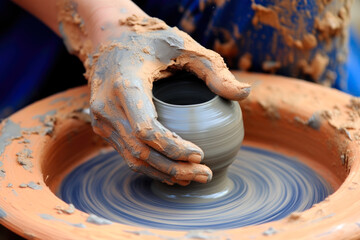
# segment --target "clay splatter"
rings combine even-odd
[[[270,228],[263,232],[262,234],[266,236],[270,236],[275,234],[279,232],[278,231],[272,227],[270,227]]]
[[[21,132],[21,128],[20,126],[9,119],[7,120],[5,120],[4,123],[3,127],[0,133],[0,156],[2,155],[4,151],[6,146],[10,144],[12,140],[21,138],[22,136]]]
[[[295,121],[300,123],[304,125],[306,125],[316,130],[319,130],[321,126],[322,118],[323,120],[322,113],[320,112],[315,112],[308,120],[304,120],[297,116],[295,117],[294,118]]]
[[[47,117],[50,116],[54,116],[57,112],[57,110],[51,110],[43,114],[39,115],[33,116],[33,119],[38,119],[43,123],[44,123]]]
[[[267,102],[263,101],[259,101],[260,106],[265,110],[265,114],[270,118],[273,120],[279,120],[281,117],[279,112],[276,106],[272,103]]]
[[[93,214],[90,214],[86,221],[90,223],[96,224],[99,225],[108,225],[112,224],[112,221],[109,220],[101,217],[99,217]]]
[[[70,118],[79,120],[83,121],[87,123],[91,123],[90,111],[89,108],[84,108],[86,109],[80,108],[82,109],[77,109],[67,115],[67,118]]]
[[[188,239],[194,239],[215,240],[220,239],[220,237],[213,234],[213,231],[201,230],[192,230],[194,231],[189,231],[184,237]]]
[[[68,214],[69,214],[69,215],[74,213],[75,212],[75,208],[73,204],[70,204],[66,207],[57,206],[56,208],[55,208],[59,214],[63,213]]]
[[[21,188],[30,188],[34,190],[41,190],[42,188],[42,186],[32,181],[30,181],[30,182],[26,184],[27,183],[22,183],[18,186]]]
[[[49,214],[39,214],[39,216],[43,219],[48,220],[52,220],[62,222],[71,226],[79,228],[86,228],[86,226],[82,223],[71,223],[65,220],[56,218],[53,216]]]
[[[4,169],[0,169],[0,177],[4,178],[6,175],[6,171]]]
[[[307,124],[307,125],[316,130],[319,130],[321,126],[321,117],[320,113],[317,112],[315,113],[308,119]]]
[[[223,197],[212,202],[192,204],[170,202],[157,197],[152,191],[150,187],[152,180],[144,176],[131,172],[127,165],[115,151],[101,154],[73,170],[64,180],[57,195],[66,202],[72,202],[77,209],[117,222],[131,225],[164,229],[190,230],[209,229],[223,229],[234,228],[273,221],[283,218],[295,211],[300,212],[309,208],[315,203],[322,201],[333,191],[328,183],[308,167],[296,160],[279,154],[251,147],[242,147],[235,161],[229,168],[229,177],[234,184],[233,191]]]
[[[46,113],[41,115],[37,115],[32,118],[34,119],[38,119],[43,123],[43,127],[41,129],[41,134],[46,135],[51,135],[53,132],[54,126],[56,121],[55,114],[58,112],[55,110],[51,110]]]
[[[42,186],[32,181],[31,181],[27,184],[27,188],[28,187],[34,190],[41,190],[42,188]]]
[[[311,223],[316,223],[332,217],[336,214],[333,213],[328,215],[312,220]]]
[[[140,236],[143,235],[148,236],[152,236],[157,235],[153,233],[148,230],[144,230],[130,231],[125,230],[125,232],[126,232]]]
[[[30,142],[30,140],[28,139],[23,139],[23,140],[18,142],[18,143],[23,144],[29,144]]]
[[[7,215],[5,211],[0,207],[0,218],[5,218]]]
[[[21,165],[22,165],[25,170],[31,171],[31,169],[33,166],[31,159],[33,158],[32,154],[32,150],[28,149],[29,148],[24,148],[24,149],[16,154],[17,158],[17,162]]]

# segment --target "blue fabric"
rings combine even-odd
[[[60,39],[53,33],[46,26],[29,14],[15,9],[17,16],[10,23],[8,19],[1,19],[1,21],[7,23],[10,27],[0,29],[0,87],[0,118],[4,117],[10,113],[17,110],[27,104],[29,100],[38,89],[44,81],[56,58],[58,48],[62,43]],[[0,1],[0,16],[10,16],[14,8],[9,1]]]
[[[356,78],[356,68],[360,59],[359,43],[352,31],[350,43],[350,54],[348,63],[338,61],[337,56],[344,50],[337,47],[340,41],[339,37],[329,43],[318,39],[318,44],[314,49],[307,51],[298,51],[293,47],[289,47],[281,34],[271,26],[264,24],[253,25],[253,20],[255,13],[251,6],[252,0],[238,0],[224,1],[223,6],[216,6],[215,1],[205,0],[175,0],[171,1],[161,0],[153,0],[143,1],[139,0],[138,4],[150,15],[160,18],[172,26],[176,26],[186,31],[188,26],[182,24],[184,20],[190,22],[195,29],[189,34],[205,47],[213,49],[215,41],[226,43],[228,35],[237,42],[232,51],[238,48],[238,52],[233,56],[228,57],[223,55],[229,67],[235,69],[239,68],[239,59],[246,53],[250,53],[252,57],[252,66],[250,70],[256,72],[263,72],[262,64],[267,61],[280,61],[281,67],[275,72],[277,74],[309,80],[313,80],[310,76],[303,73],[298,67],[301,59],[305,59],[308,65],[318,52],[329,57],[329,62],[318,83],[329,81],[329,75],[335,76],[332,86],[355,95],[359,95],[359,82]],[[287,27],[294,39],[301,39],[305,33],[313,33],[313,27],[320,8],[318,0],[298,0],[296,10],[288,10],[288,6],[276,6],[282,10],[277,12],[279,19],[283,17],[287,20],[280,25]],[[266,7],[274,7],[274,0],[255,0],[256,3]],[[236,26],[241,37],[237,39],[234,27]],[[339,10],[341,5],[334,1],[334,8]],[[286,60],[292,52],[294,61]],[[206,7],[202,9],[201,2],[205,3]]]
[[[342,90],[348,93],[352,94],[356,96],[360,96],[360,36],[356,33],[354,29],[351,29],[350,33],[349,52],[347,64],[346,69],[348,73],[347,86],[346,86],[340,90]]]

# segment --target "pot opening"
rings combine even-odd
[[[154,82],[153,87],[153,94],[154,98],[169,104],[178,105],[188,105],[199,104],[204,103],[213,99],[216,95],[206,86],[205,82],[200,79],[196,76],[188,72],[176,72],[176,74],[167,78],[161,79]]]

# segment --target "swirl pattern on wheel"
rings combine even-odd
[[[110,220],[124,224],[165,229],[184,230],[207,229],[227,229],[268,222],[281,219],[296,211],[303,211],[309,208],[314,204],[323,200],[334,191],[328,182],[310,168],[297,160],[277,153],[253,147],[243,146],[239,152],[235,161],[229,168],[228,176],[234,185],[233,190],[223,197],[212,202],[191,204],[170,202],[159,198],[152,192],[150,187],[152,180],[142,175],[132,172],[119,154],[114,151],[100,154],[81,165],[77,167],[64,178],[57,195],[66,202],[71,203],[78,209],[88,213],[92,213]]]

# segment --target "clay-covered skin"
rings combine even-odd
[[[250,91],[250,85],[238,82],[228,69],[220,55],[204,48],[193,40],[190,36],[176,28],[169,27],[161,20],[149,17],[145,14],[133,15],[126,14],[127,8],[114,14],[113,9],[104,11],[112,12],[107,22],[100,18],[101,26],[97,30],[98,22],[82,18],[85,6],[77,5],[77,1],[60,0],[58,5],[60,32],[69,51],[77,55],[83,61],[87,71],[85,75],[88,79],[91,90],[90,108],[93,128],[95,132],[106,139],[126,160],[130,168],[166,183],[170,184],[177,183],[181,185],[187,185],[191,180],[204,183],[210,181],[212,176],[211,170],[200,163],[204,155],[201,149],[194,144],[181,138],[164,127],[157,120],[157,114],[152,102],[152,85],[153,81],[169,76],[179,69],[188,71],[193,73],[203,80],[213,92],[223,97],[234,100],[241,100],[247,97]],[[100,7],[93,15],[103,11]],[[87,25],[88,21],[95,26]],[[110,7],[106,5],[105,9]]]
[[[229,99],[240,100],[246,97],[249,93],[249,85],[237,82],[229,71],[219,55],[200,46],[186,34],[175,28],[170,28],[162,21],[152,18],[140,18],[133,16],[124,21],[120,21],[120,25],[124,25],[132,29],[121,34],[121,36],[100,47],[97,53],[92,56],[88,73],[91,87],[91,98],[90,103],[94,131],[108,140],[127,161],[131,169],[141,172],[170,184],[174,182],[184,185],[190,180],[201,182],[208,182],[211,178],[211,172],[209,168],[199,164],[203,156],[202,150],[194,144],[185,140],[162,126],[157,120],[157,114],[152,102],[152,82],[167,76],[180,69],[190,71],[205,81],[208,86],[213,92]],[[166,156],[161,161],[153,157],[158,152]],[[182,162],[171,161],[180,159]]]

